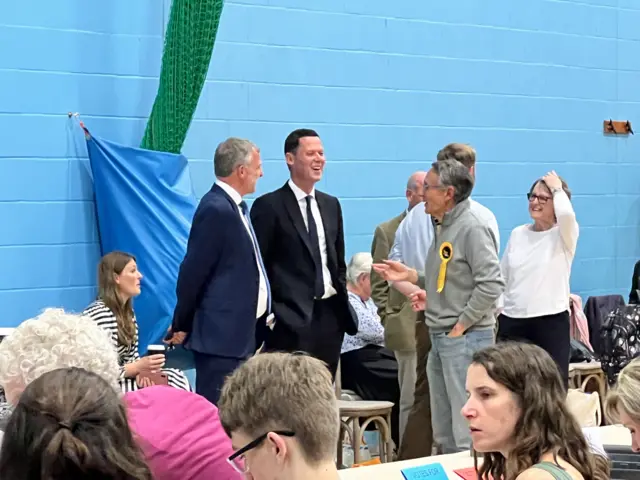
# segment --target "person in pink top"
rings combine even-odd
[[[124,397],[131,429],[136,433],[138,442],[153,473],[154,480],[239,480],[243,478],[226,460],[233,452],[231,442],[221,425],[216,407],[204,398],[194,393],[165,386],[153,386],[147,388],[126,393]]]
[[[232,443],[221,426],[217,408],[201,396],[185,390],[159,385],[132,391],[121,397],[126,407],[129,425],[152,473],[154,480],[240,480],[244,478],[225,460],[233,454]],[[102,377],[114,390],[120,394],[118,353],[109,336],[90,318],[56,309],[47,309],[35,318],[24,321],[0,342],[0,386],[4,389],[10,409],[17,405],[23,392],[28,385],[45,373],[62,368],[81,368]],[[5,428],[0,420],[0,436]]]

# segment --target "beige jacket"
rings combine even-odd
[[[389,349],[395,351],[412,352],[416,349],[415,326],[417,315],[412,309],[409,301],[404,295],[389,286],[387,282],[374,272],[371,273],[372,297],[378,309],[378,313],[385,328],[385,346]],[[377,226],[374,235],[371,250],[374,263],[387,259],[394,242],[396,230],[406,215],[406,211],[392,219]]]

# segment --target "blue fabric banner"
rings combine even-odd
[[[179,267],[185,253],[192,219],[197,205],[197,201],[192,188],[187,159],[181,155],[159,152],[124,146],[95,137],[86,132],[87,145],[94,185],[96,208],[102,255],[114,250],[124,251],[135,256],[140,270],[143,275],[141,295],[134,300],[134,307],[139,327],[140,354],[144,354],[149,344],[157,343],[161,341],[171,323],[176,300],[175,289]]]

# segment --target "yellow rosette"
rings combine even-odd
[[[452,259],[453,255],[453,248],[452,244],[448,242],[445,242],[440,245],[439,251],[441,262],[437,283],[437,293],[441,293],[444,288],[446,277],[447,263]]]

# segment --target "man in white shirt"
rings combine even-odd
[[[413,402],[413,395],[416,379],[416,349],[415,326],[417,315],[413,310],[410,301],[396,289],[390,287],[388,282],[372,271],[371,276],[371,297],[376,304],[381,322],[384,327],[384,339],[385,347],[394,352],[398,365],[398,380],[400,388],[399,423],[401,439],[403,434]],[[407,209],[395,217],[378,225],[375,230],[371,250],[374,264],[388,258],[395,236],[396,230],[401,222],[423,198],[424,179],[427,172],[423,171],[417,171],[412,174],[407,182],[405,194],[408,203]]]
[[[275,327],[266,334],[265,351],[303,351],[325,362],[334,376],[337,370],[344,333],[355,335],[357,331],[357,320],[351,312],[347,294],[343,217],[340,203],[337,198],[314,188],[321,179],[326,161],[322,142],[317,132],[310,129],[299,129],[290,133],[285,142],[284,151],[291,178],[280,188],[257,198],[252,205],[251,216],[268,276],[273,287],[273,312],[275,316]]]
[[[177,301],[172,326],[167,343],[178,344],[185,342],[185,348],[193,352],[196,371],[196,392],[216,405],[224,379],[255,351],[263,335],[271,307],[270,287],[256,238],[248,216],[248,208],[242,197],[254,192],[257,180],[262,176],[262,166],[259,149],[248,140],[229,138],[217,147],[214,158],[216,181],[211,190],[203,196],[193,218],[186,254],[179,271],[176,290]]]

